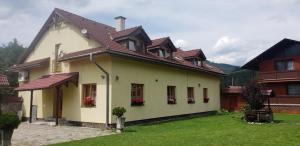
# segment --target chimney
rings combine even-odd
[[[125,20],[126,18],[122,16],[117,16],[119,17],[115,17],[116,21],[116,31],[121,31],[125,29]]]

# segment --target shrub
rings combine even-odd
[[[117,107],[113,108],[112,114],[118,117],[122,117],[126,111],[127,110],[123,107]]]
[[[252,82],[251,82],[243,88],[242,95],[242,96],[246,101],[248,105],[249,103],[250,109],[251,110],[259,110],[263,108],[264,107],[264,103],[267,99],[266,96],[263,95],[262,92],[264,89],[264,87],[260,84],[259,84],[254,81]]]
[[[3,113],[0,117],[0,129],[6,130],[9,129],[15,129],[19,126],[20,122],[21,122],[16,114],[11,112],[7,112],[9,113]]]

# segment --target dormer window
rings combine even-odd
[[[165,56],[166,58],[170,56],[170,52],[166,51],[165,52]]]
[[[165,57],[165,53],[164,50],[160,49],[159,50],[159,56],[161,57]]]
[[[128,46],[129,50],[136,51],[136,46],[134,41],[130,40],[129,39]]]

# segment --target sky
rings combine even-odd
[[[55,7],[59,8],[111,26],[115,25],[114,17],[118,16],[122,16],[126,17],[126,28],[141,25],[152,39],[169,36],[177,47],[188,50],[201,48],[210,61],[235,65],[242,65],[284,38],[288,38],[296,40],[300,40],[300,0],[205,0],[122,0],[25,0],[0,0],[0,44],[4,44],[16,38],[25,46],[29,45]]]

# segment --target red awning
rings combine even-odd
[[[54,87],[65,84],[70,81],[71,82],[75,83],[77,86],[78,77],[79,73],[77,72],[75,73],[65,73],[59,74],[45,75],[37,79],[24,84],[22,84],[17,88],[15,90],[21,91],[38,90],[45,89],[49,88]]]

